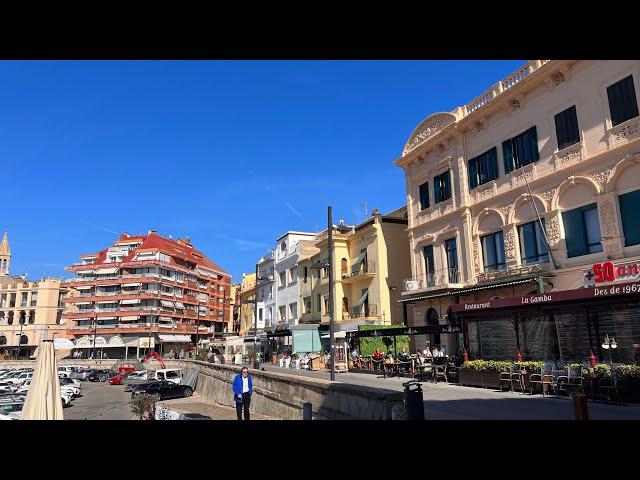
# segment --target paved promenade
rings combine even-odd
[[[543,397],[539,395],[530,396],[515,392],[501,392],[496,390],[461,386],[441,382],[436,384],[424,381],[422,385],[425,408],[425,416],[427,420],[574,420],[573,403],[569,398]],[[588,401],[589,418],[593,420],[640,420],[640,404],[617,405]],[[335,377],[337,382],[403,391],[402,383],[411,379],[401,377],[385,378],[380,375],[353,373],[336,373]],[[285,369],[269,364],[262,364],[264,370],[325,379],[329,380],[330,375],[328,371],[309,372],[305,370]]]

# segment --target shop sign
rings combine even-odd
[[[593,285],[605,282],[611,282],[632,281],[640,279],[640,262],[626,262],[622,263],[604,262],[593,264],[592,268],[584,271],[584,283],[587,285]]]
[[[573,290],[560,291],[516,297],[503,298],[481,302],[475,302],[458,304],[454,304],[451,308],[452,312],[461,312],[480,311],[497,308],[526,306],[595,298],[608,297],[622,295],[636,294],[640,293],[640,281],[602,286],[590,286]]]

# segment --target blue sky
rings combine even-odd
[[[404,204],[406,191],[402,170],[393,165],[413,129],[430,113],[449,110],[468,102],[526,61],[493,61],[0,61],[0,156],[3,176],[0,230],[8,230],[12,252],[11,274],[27,273],[33,280],[47,275],[69,277],[63,267],[79,260],[78,254],[95,252],[111,244],[120,232],[145,233],[151,228],[175,238],[189,235],[194,245],[239,280],[243,271],[253,272],[256,260],[287,230],[312,231],[326,226],[326,205],[333,204],[334,220],[363,221],[364,203],[385,213]]]

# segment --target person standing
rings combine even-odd
[[[240,374],[237,374],[233,381],[233,388],[234,398],[236,405],[237,419],[242,421],[242,412],[244,409],[244,420],[250,420],[250,414],[249,407],[250,409],[251,396],[253,392],[252,379],[251,375],[249,375],[247,367],[243,367]]]

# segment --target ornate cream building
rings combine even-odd
[[[444,333],[415,339],[420,348],[426,340],[442,346],[450,355],[457,354],[471,358],[584,359],[605,358],[601,346],[604,336],[615,336],[619,346],[615,354],[620,362],[640,359],[640,306],[632,284],[640,274],[640,125],[637,96],[640,89],[640,61],[564,61],[532,60],[464,106],[428,116],[411,134],[396,165],[405,170],[412,277],[405,279],[401,301],[411,308],[410,325],[455,325],[463,334]]]
[[[25,276],[10,276],[9,271],[11,255],[6,232],[0,245],[0,358],[9,358],[17,356],[27,359],[35,350],[42,340],[66,337],[65,332],[66,328],[61,318],[63,307],[62,299],[69,290],[61,287],[61,279],[49,278],[38,281],[28,281]]]

